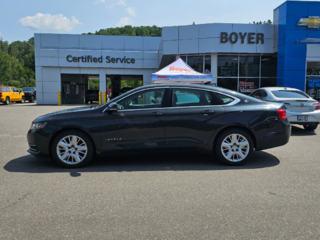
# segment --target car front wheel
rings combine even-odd
[[[215,153],[219,161],[225,164],[230,165],[240,165],[250,159],[253,152],[254,147],[252,139],[248,133],[240,129],[230,129],[221,133],[218,137],[215,144]]]
[[[25,97],[22,97],[20,103],[25,103]]]
[[[64,167],[71,168],[83,167],[89,163],[92,159],[94,155],[94,146],[91,140],[87,135],[80,131],[74,130],[68,130],[61,133],[54,139],[52,147],[52,156],[55,161],[60,165]]]
[[[303,125],[304,129],[307,131],[314,131],[318,126],[318,124],[309,124],[307,125]]]

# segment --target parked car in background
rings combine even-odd
[[[291,133],[291,126],[286,117],[286,111],[280,103],[271,105],[267,103],[236,92],[221,88],[202,85],[175,84],[175,85],[164,84],[139,87],[115,98],[101,106],[69,109],[41,116],[33,121],[27,136],[29,147],[28,153],[41,157],[51,157],[59,164],[65,167],[82,167],[89,163],[95,155],[104,156],[130,154],[150,154],[171,153],[194,152],[212,154],[223,163],[231,165],[239,165],[250,159],[254,150],[261,150],[285,145],[289,140]]]
[[[90,101],[92,103],[94,101],[99,101],[99,90],[87,90],[85,96],[85,102],[87,105]]]
[[[24,87],[20,90],[23,92],[24,92],[25,96],[25,100],[26,100],[33,103],[36,101],[36,88],[34,87]]]
[[[11,103],[9,102],[15,102],[24,103],[25,101],[25,94],[22,92],[18,90],[14,87],[8,86],[1,86],[0,89],[0,101],[7,105]]]
[[[302,91],[294,88],[280,87],[265,87],[257,90],[250,94],[250,96],[265,101],[279,103],[283,103],[286,109],[288,119],[291,124],[296,124],[303,125],[304,129],[310,131],[314,131],[317,127],[320,122],[320,103],[312,98],[308,95]]]

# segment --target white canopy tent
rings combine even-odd
[[[162,69],[157,72],[152,74],[152,81],[154,84],[173,83],[180,83],[197,84],[201,84],[210,83],[212,80],[212,75],[210,74],[203,74],[195,71],[180,58],[179,59]]]

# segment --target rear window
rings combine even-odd
[[[233,102],[234,100],[234,99],[228,96],[221,94],[217,94],[220,99],[221,99],[223,104],[225,105]]]
[[[303,92],[299,91],[280,90],[275,90],[277,91],[271,91],[273,95],[279,98],[309,98],[309,96]]]
[[[0,87],[0,92],[10,92],[10,91],[9,87]]]

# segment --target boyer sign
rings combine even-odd
[[[242,44],[246,43],[249,44],[264,44],[264,37],[265,37],[263,33],[242,32],[236,33],[238,32],[233,32],[229,34],[230,33],[225,32],[221,32],[220,35],[220,43],[226,43],[231,42],[229,43],[234,44],[238,42],[239,40],[241,43]]]

